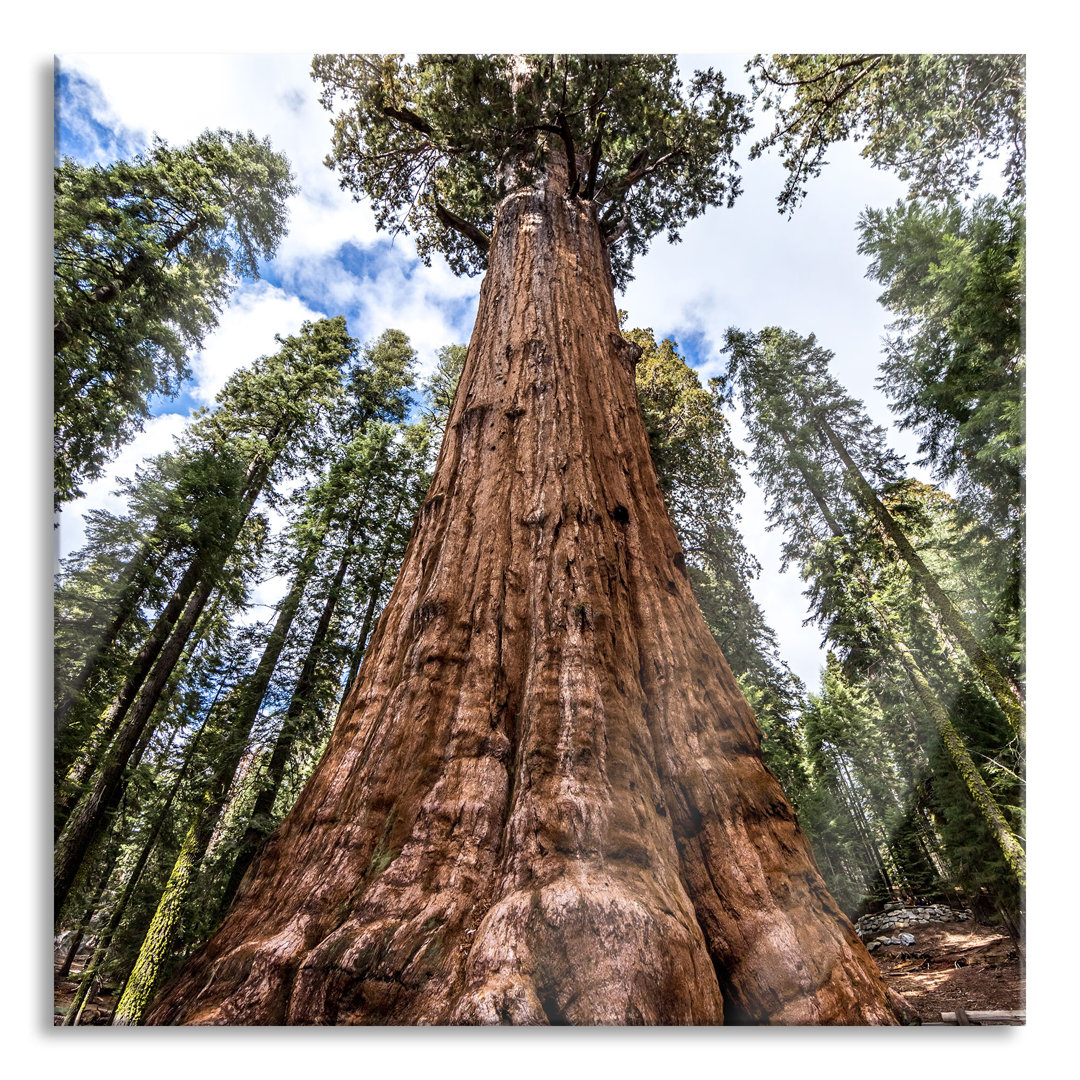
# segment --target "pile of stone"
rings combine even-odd
[[[911,945],[916,941],[909,932],[892,937],[892,932],[901,928],[910,928],[935,922],[967,921],[973,917],[971,911],[964,909],[954,909],[944,904],[921,905],[906,907],[899,900],[885,903],[884,911],[878,914],[862,916],[856,923],[856,930],[870,951],[883,945],[890,944]]]

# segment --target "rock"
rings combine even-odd
[[[914,936],[908,933],[901,933],[898,938],[898,943],[907,946],[913,945],[916,940]]]

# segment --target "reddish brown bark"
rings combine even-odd
[[[319,768],[273,839],[220,931],[161,994],[148,1022],[213,1024],[490,1023],[538,1024],[896,1023],[893,1001],[869,956],[825,889],[790,807],[760,758],[760,731],[696,606],[653,471],[632,377],[637,349],[619,336],[610,276],[592,204],[564,196],[566,176],[508,198],[499,210],[476,324],[434,480],[394,589]]]

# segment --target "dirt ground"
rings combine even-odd
[[[1023,1010],[1025,1006],[1024,976],[1021,957],[1015,941],[1003,929],[969,922],[930,923],[905,930],[916,938],[915,944],[881,946],[872,953],[892,989],[903,995],[925,1023],[940,1022],[942,1012],[969,1011]]]
[[[108,1024],[116,999],[115,995],[106,991],[94,993],[85,1007],[79,1021],[80,1026]],[[73,980],[54,977],[54,1026],[61,1025],[78,988],[78,983]],[[77,974],[80,969],[77,963],[73,968],[73,972]]]
[[[924,1023],[941,1022],[942,1012],[968,1011],[1023,1010],[1026,1004],[1021,959],[1015,942],[1002,929],[966,922],[928,924],[907,930],[917,939],[913,946],[883,945],[871,953],[892,988],[904,996]],[[113,992],[96,993],[87,1005],[79,1022],[83,1025],[107,1024],[116,1000]],[[78,986],[74,979],[55,979],[54,1024],[60,1024]],[[81,969],[79,963],[74,964],[75,974]]]

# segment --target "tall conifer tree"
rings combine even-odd
[[[158,139],[147,154],[106,166],[84,166],[66,157],[56,169],[54,217],[55,495],[57,506],[81,494],[81,485],[100,475],[104,464],[141,428],[151,395],[173,396],[187,372],[186,355],[214,325],[232,289],[242,277],[257,278],[259,259],[272,257],[286,228],[286,199],[296,192],[287,160],[254,134],[206,131],[193,142],[176,150]]]

